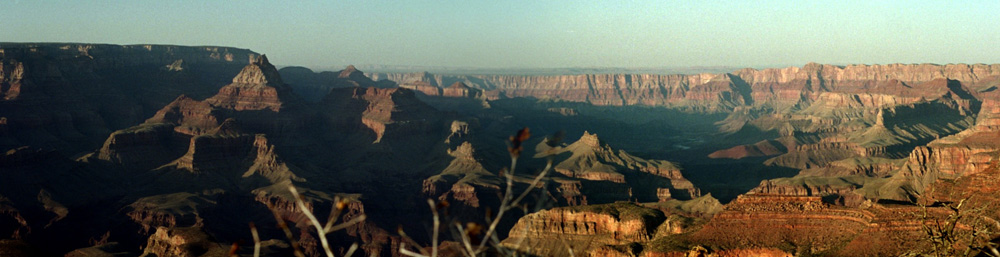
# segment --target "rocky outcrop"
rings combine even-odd
[[[275,145],[271,143],[264,134],[255,134],[250,157],[252,160],[249,168],[242,175],[243,178],[254,176],[259,176],[271,183],[277,183],[287,181],[305,182],[306,180],[299,174],[303,173],[300,168],[286,162],[277,154]]]
[[[310,114],[299,97],[291,92],[290,88],[282,82],[281,78],[274,66],[268,62],[266,56],[259,56],[243,68],[243,70],[233,78],[231,83],[220,89],[217,94],[203,101],[198,101],[182,95],[160,110],[145,123],[165,123],[174,124],[176,132],[189,136],[201,135],[219,127],[223,120],[233,118],[239,120],[240,126],[248,131],[266,133],[277,136],[301,128]]]
[[[207,103],[195,100],[183,95],[182,95],[158,111],[153,117],[146,120],[146,123],[163,123],[179,125],[175,126],[174,130],[180,133],[188,135],[197,135],[205,133],[210,129],[217,127],[221,122],[221,115],[216,111]]]
[[[481,90],[470,87],[461,82],[456,82],[449,87],[442,89],[442,96],[447,97],[473,98],[477,98],[482,96]]]
[[[142,256],[146,257],[161,256],[199,257],[228,256],[228,249],[213,240],[214,239],[199,227],[172,228],[158,227],[155,232],[149,239],[147,244],[144,248]]]
[[[351,88],[333,89],[322,102],[325,108],[338,113],[332,113],[331,117],[334,123],[341,124],[360,123],[375,136],[372,143],[380,143],[387,133],[397,130],[401,136],[407,131],[422,130],[428,125],[428,121],[435,120],[436,110],[416,98],[413,91],[407,89],[395,88],[384,89],[380,88],[367,88],[355,87]]]
[[[788,196],[816,196],[839,195],[848,195],[861,185],[848,183],[808,183],[812,181],[798,183],[783,179],[777,180],[768,180],[762,181],[760,185],[749,192],[749,194],[785,195]]]
[[[0,63],[0,99],[9,100],[17,99],[20,94],[22,82],[25,76],[25,71],[24,64],[21,62],[11,60]]]
[[[0,221],[4,229],[0,231],[6,234],[6,238],[19,239],[23,236],[31,232],[31,228],[25,218],[10,200],[0,195]]]
[[[232,83],[220,89],[218,94],[204,101],[214,107],[238,111],[269,110],[276,112],[288,107],[287,104],[295,104],[293,98],[297,98],[282,81],[276,68],[268,62],[266,56],[262,55],[248,65],[233,79]],[[291,101],[293,103],[285,103]]]
[[[440,174],[428,178],[423,181],[423,194],[431,196],[435,196],[439,199],[463,204],[470,207],[480,208],[479,194],[500,194],[501,178],[487,170],[483,166],[476,158],[472,144],[468,142],[464,142],[453,150],[449,150],[449,154],[454,158]]]
[[[991,124],[996,117],[997,100],[995,91],[983,95],[982,107],[974,125],[962,132],[935,140],[924,146],[917,147],[912,150],[902,166],[890,177],[886,183],[877,187],[872,186],[868,188],[887,199],[906,201],[914,201],[922,196],[928,187],[940,178],[952,179],[979,173],[990,167],[991,163],[997,160],[997,153],[1000,149],[996,139],[1000,136],[1000,128]]]
[[[397,92],[397,90],[381,90],[373,88],[369,88],[359,95],[357,90],[354,98],[369,102],[368,105],[362,115],[361,122],[376,134],[376,138],[374,143],[378,143],[385,133],[386,125],[393,122],[392,114],[396,106],[393,100],[392,94]],[[401,91],[400,94],[409,93],[406,91]]]
[[[583,136],[577,141],[554,152],[556,156],[570,153],[565,159],[557,157],[552,170],[567,177],[579,179],[586,181],[608,181],[622,187],[640,201],[658,201],[663,194],[663,190],[672,191],[670,196],[684,199],[691,199],[701,195],[700,190],[694,186],[691,182],[684,178],[679,167],[675,164],[667,161],[657,160],[648,160],[637,157],[620,150],[616,151],[612,149],[598,138],[596,134],[584,132]],[[583,190],[593,190],[588,188],[584,181]],[[603,201],[591,197],[591,204],[594,200]]]
[[[540,256],[561,255],[568,254],[567,245],[572,248],[575,253],[581,255],[605,245],[615,245],[638,242],[646,242],[652,239],[653,234],[658,226],[666,219],[661,212],[624,202],[619,203],[561,208],[557,208],[533,213],[521,218],[510,232],[510,236],[501,243],[505,246]]]
[[[182,192],[176,193],[152,196],[141,198],[129,205],[127,215],[130,219],[141,227],[143,233],[148,233],[159,227],[161,229],[167,229],[179,227],[201,226],[203,219],[199,213],[199,209],[205,208],[215,203],[215,199],[210,195],[204,195],[193,193]]]
[[[691,235],[694,240],[731,249],[749,246],[764,247],[778,247],[790,245],[798,249],[787,249],[795,252],[818,253],[832,251],[851,240],[869,226],[874,218],[872,214],[864,211],[844,208],[835,208],[821,202],[820,197],[748,195],[744,195],[727,205],[725,210],[718,214],[700,230]]]
[[[412,84],[400,84],[399,87],[406,88],[425,95],[430,96],[443,96],[443,88],[431,85],[425,82],[419,81]],[[455,83],[460,83],[459,81]]]

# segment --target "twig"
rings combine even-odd
[[[349,221],[339,224],[335,226],[329,227],[324,231],[325,233],[329,233],[343,229],[361,222],[365,220],[366,220],[366,215],[362,214],[357,217],[354,218]]]
[[[471,240],[468,236],[468,233],[463,233],[466,231],[464,227],[459,223],[456,222],[455,225],[458,230],[461,233],[459,233],[462,238],[462,242],[465,249],[463,250],[465,250],[464,254],[467,256],[471,257],[475,256],[475,252],[472,247],[471,242],[470,244]]]
[[[550,159],[549,159],[546,166],[541,173],[537,176],[535,178],[526,190],[517,198],[513,201],[514,204],[518,203],[525,198],[540,181],[543,177],[545,177],[551,168],[552,164],[552,160]]]
[[[513,188],[513,174],[516,167],[517,160],[517,156],[512,154],[511,167],[505,175],[506,177],[507,189],[501,202],[501,205],[498,210],[497,214],[490,223],[489,227],[484,235],[484,240],[482,240],[477,248],[477,253],[481,252],[484,247],[488,241],[486,238],[493,234],[500,220],[507,209],[507,206],[513,196],[512,194]]]
[[[397,228],[397,233],[401,236],[403,240],[410,243],[414,245],[420,245],[414,240],[408,236],[402,228],[402,226],[401,226]],[[421,252],[420,256],[428,256],[429,254],[422,248],[416,248]],[[405,247],[405,242],[402,242],[400,246],[401,251],[406,248]]]
[[[297,203],[303,214],[305,214],[314,226],[316,229],[322,245],[327,256],[330,257],[334,257],[329,245],[328,241],[326,238],[326,233],[324,233],[324,229],[321,224],[313,214],[310,210],[308,210],[301,198],[297,190],[294,186],[289,186],[289,190],[293,195]]]
[[[347,257],[351,257],[358,248],[358,244],[357,243],[353,243],[348,250],[344,256]]]
[[[517,157],[512,155],[512,164],[511,171],[507,173],[508,190],[504,197],[497,215],[490,223],[490,226],[484,236],[484,240],[482,241],[477,249],[477,254],[482,252],[487,242],[493,240],[495,244],[499,244],[499,239],[495,232],[497,225],[505,213],[509,210],[517,206],[519,202],[525,198],[539,183],[547,174],[551,170],[552,164],[552,158],[549,159],[546,166],[533,180],[524,191],[516,198],[512,199],[513,195],[512,187],[513,181],[513,175],[514,165],[516,165]]]
[[[334,223],[340,215],[342,210],[344,209],[345,204],[342,199],[337,195],[334,199],[334,205],[330,215],[329,214],[328,220],[325,226],[323,231],[327,232],[336,231],[331,229]]]
[[[418,253],[413,252],[405,248],[406,244],[404,243],[400,243],[400,253],[407,256],[416,257],[427,257],[429,256]]]
[[[254,242],[254,257],[259,257],[260,253],[260,241],[258,232],[256,227],[254,223],[250,222],[249,224]]]
[[[279,228],[281,228],[288,239],[293,249],[293,252],[296,257],[305,257],[304,253],[303,253],[299,244],[294,238],[294,236],[288,227],[287,223],[284,220],[277,212],[269,202],[267,206],[274,216],[278,224]]]
[[[432,240],[432,250],[431,257],[437,257],[439,249],[439,236],[440,220],[436,204],[432,199],[428,199],[427,202],[429,205],[433,215],[433,226],[432,231],[433,229]]]

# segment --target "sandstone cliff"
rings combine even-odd
[[[995,93],[985,94],[982,106],[974,126],[957,134],[935,140],[924,146],[916,147],[909,155],[900,169],[896,172],[884,184],[869,186],[870,190],[881,195],[887,195],[886,199],[913,201],[920,197],[930,185],[939,179],[950,179],[977,174],[988,168],[992,162],[997,161],[997,153],[1000,149],[1000,145],[996,144],[996,139],[1000,132],[997,127],[992,125],[996,116],[997,102]]]
[[[197,227],[177,228],[173,228],[159,227],[154,234],[150,238],[143,252],[143,256],[165,256],[203,257],[228,256],[228,249],[224,246],[218,244],[206,233]]]
[[[744,195],[726,206],[725,210],[717,215],[700,230],[692,234],[690,240],[727,249],[777,248],[792,254],[830,254],[840,256],[892,255],[926,247],[921,241],[905,241],[889,246],[883,244],[887,241],[895,241],[901,238],[920,238],[920,224],[925,221],[911,219],[912,214],[920,210],[910,207],[886,207],[869,203],[856,207],[838,207],[822,203],[819,197],[788,196],[774,195]],[[943,209],[928,209],[930,217],[939,217]]]
[[[559,255],[568,255],[570,247],[577,255],[583,255],[602,246],[646,242],[651,240],[658,226],[666,220],[663,213],[625,202],[618,203],[564,208],[559,208],[532,213],[520,219],[511,231],[509,237],[502,242],[504,246],[540,256]]]
[[[756,70],[745,69],[726,74],[669,75],[637,74],[614,74],[546,76],[488,75],[458,76],[438,75],[425,73],[405,74],[372,74],[378,80],[390,80],[405,84],[416,84],[420,82],[440,88],[458,81],[471,87],[485,90],[484,94],[492,99],[503,97],[530,97],[592,103],[596,105],[645,105],[687,108],[704,111],[723,111],[739,105],[792,105],[804,99],[815,99],[823,92],[839,92],[871,87],[883,82],[900,81],[912,85],[942,78],[953,79],[967,85],[979,85],[997,79],[1000,74],[1000,65],[977,65],[955,64],[943,65],[923,64],[857,65],[837,66],[811,63],[801,67]]]

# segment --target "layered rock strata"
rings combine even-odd
[[[510,236],[502,242],[503,246],[541,256],[569,254],[570,248],[577,254],[586,254],[590,251],[606,245],[618,245],[632,243],[640,243],[650,241],[658,226],[666,219],[661,212],[641,207],[631,203],[621,202],[620,203],[552,209],[533,213],[521,218],[510,232]]]
[[[941,78],[953,79],[968,85],[986,84],[990,81],[1000,78],[1000,65],[974,65],[956,64],[944,65],[922,64],[859,65],[837,66],[811,63],[801,67],[756,70],[745,69],[726,74],[668,75],[636,74],[619,74],[540,76],[493,75],[459,76],[438,75],[426,73],[402,74],[372,74],[378,80],[390,80],[405,84],[421,84],[438,87],[460,82],[471,87],[485,90],[484,95],[492,99],[503,97],[529,97],[591,103],[597,105],[641,105],[683,107],[709,111],[730,109],[734,106],[763,104],[792,105],[804,99],[818,99],[823,92],[847,91],[874,86],[882,82],[898,81],[913,85]],[[890,99],[891,95],[878,96],[873,94],[867,99]]]

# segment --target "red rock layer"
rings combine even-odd
[[[840,208],[833,208],[821,202],[820,197],[769,196],[744,195],[727,205],[725,210],[717,215],[707,224],[692,236],[694,240],[727,248],[764,247],[789,244],[806,249],[810,252],[821,252],[831,250],[849,241],[856,235],[866,228],[873,218],[871,214],[855,210]]]
[[[269,63],[266,57],[262,55],[244,68],[237,76],[233,78],[233,83],[226,86],[219,90],[219,93],[204,101],[214,107],[239,111],[268,109],[277,112],[281,110],[283,106],[290,96],[290,91],[283,83],[277,70],[273,65]]]
[[[228,249],[216,242],[204,231],[200,227],[174,228],[159,227],[156,231],[149,239],[147,244],[144,248],[144,255],[189,257],[206,256],[221,256],[225,255]]]
[[[597,105],[637,105],[691,107],[709,111],[730,108],[736,105],[747,105],[774,102],[779,105],[793,104],[804,98],[828,97],[832,99],[849,100],[835,94],[813,95],[820,92],[858,92],[862,90],[872,90],[872,94],[863,93],[860,102],[883,103],[896,100],[886,95],[908,95],[919,90],[899,88],[900,82],[912,85],[942,78],[955,79],[969,86],[1000,76],[1000,65],[967,64],[953,64],[945,65],[923,64],[856,65],[844,66],[823,65],[811,63],[801,67],[757,70],[745,69],[729,74],[665,75],[639,74],[620,74],[541,76],[494,75],[468,76],[444,76],[425,73],[405,74],[379,74],[379,78],[383,78],[406,84],[421,82],[438,87],[444,86],[444,81],[460,81],[472,87],[486,90],[485,95],[492,99],[503,97],[529,97],[591,103]]]
[[[505,246],[541,256],[560,255],[567,255],[567,244],[579,255],[585,254],[594,249],[607,245],[617,245],[636,242],[646,242],[650,240],[654,231],[666,219],[661,212],[640,207],[630,203],[621,202],[613,204],[564,208],[558,208],[541,211],[527,215],[520,219],[510,232],[509,237],[501,242]]]
[[[449,97],[474,98],[481,97],[482,93],[481,90],[475,89],[468,86],[461,82],[456,82],[449,87],[442,89],[442,96]]]
[[[174,130],[182,134],[193,135],[197,135],[205,133],[209,130],[217,127],[221,122],[218,112],[213,112],[213,108],[210,104],[192,99],[182,95],[161,109],[151,118],[146,121],[146,123],[158,123],[177,124]]]
[[[896,206],[889,207],[865,201],[856,207],[844,207],[825,204],[816,196],[758,195],[742,195],[726,206],[724,211],[716,215],[701,229],[690,235],[690,241],[736,251],[758,248],[777,248],[792,254],[825,254],[844,256],[896,255],[928,249],[922,225],[947,216],[948,210],[942,207],[929,207],[925,210],[918,207]]]
[[[982,105],[974,126],[957,134],[935,140],[925,146],[916,147],[908,156],[899,171],[891,177],[887,185],[880,187],[882,191],[893,190],[897,193],[888,199],[911,201],[917,198],[934,182],[940,178],[954,178],[972,175],[979,173],[990,167],[991,163],[998,160],[997,153],[1000,149],[1000,144],[997,140],[1000,136],[1000,127],[994,125],[1000,111],[999,94],[995,92],[990,92],[980,96],[983,100]],[[904,190],[894,188],[906,188]]]

